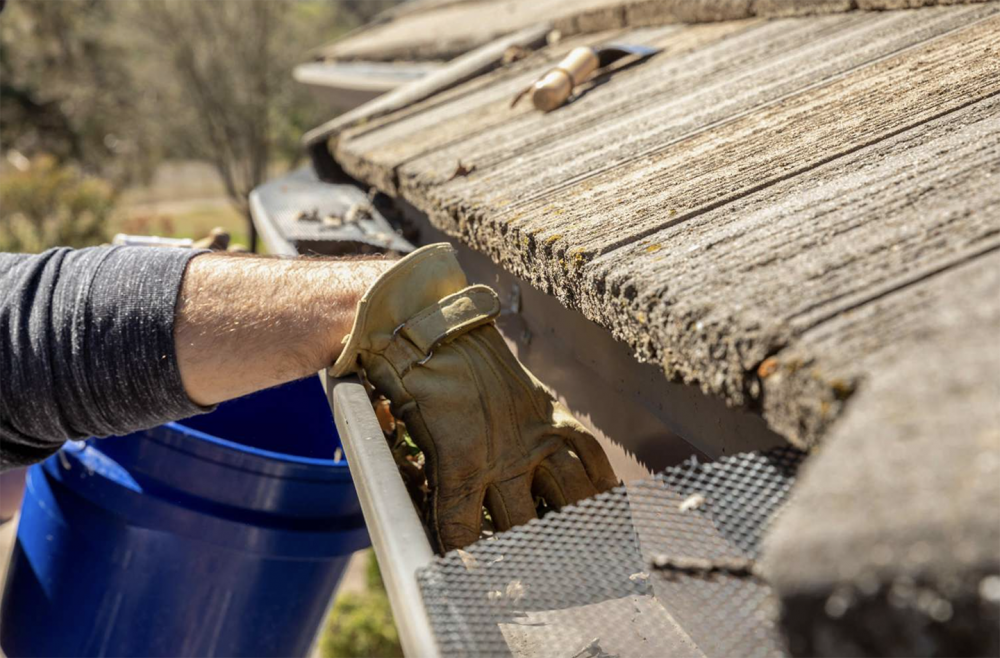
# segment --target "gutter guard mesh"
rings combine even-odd
[[[768,585],[754,575],[741,573],[757,556],[762,532],[786,498],[804,454],[789,447],[762,453],[745,453],[702,464],[692,460],[668,469],[650,479],[623,486],[440,558],[418,572],[418,582],[442,656],[515,656],[519,658],[609,658],[613,656],[763,656],[786,655],[774,624],[777,608]]]

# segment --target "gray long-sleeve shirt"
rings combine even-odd
[[[77,250],[59,247],[37,255],[0,254],[0,470],[39,461],[54,453],[67,439],[124,434],[206,411],[189,400],[183,388],[174,351],[173,332],[176,301],[186,264],[199,251],[142,247],[97,247]]]

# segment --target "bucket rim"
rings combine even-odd
[[[220,448],[223,452],[218,456],[223,458],[227,455],[261,459],[273,464],[275,462],[305,467],[317,467],[325,469],[348,470],[346,455],[339,460],[307,457],[258,448],[219,437],[193,428],[180,421],[172,421],[145,431],[146,437],[189,453],[198,454],[202,457],[207,457],[196,449],[197,444],[189,444],[180,437],[197,439],[205,444]]]

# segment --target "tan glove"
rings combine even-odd
[[[374,387],[387,398],[425,456],[429,495],[427,521],[439,551],[463,547],[479,539],[484,504],[499,531],[536,518],[534,495],[542,496],[550,506],[558,508],[617,486],[617,480],[601,447],[514,357],[493,324],[501,308],[495,291],[484,285],[469,285],[449,244],[434,244],[413,252],[380,277],[363,296],[343,353],[330,370],[335,378],[362,368]]]

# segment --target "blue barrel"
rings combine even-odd
[[[369,544],[357,496],[345,461],[336,458],[339,443],[327,401],[317,377],[222,404],[215,412],[123,437],[72,443],[42,464],[31,467],[2,604],[0,646],[8,656],[300,656],[306,655],[351,553]]]

